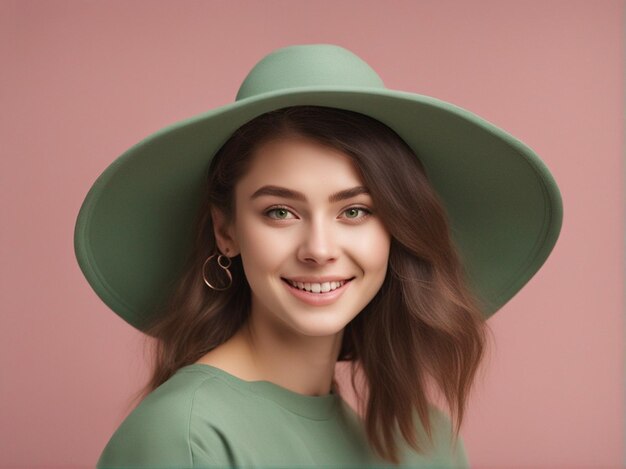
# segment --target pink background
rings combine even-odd
[[[114,315],[98,298],[82,276],[73,253],[73,228],[81,202],[98,175],[127,148],[165,125],[232,101],[245,74],[261,57],[277,47],[300,43],[336,43],[356,52],[377,70],[388,87],[434,96],[474,111],[527,143],[544,159],[561,188],[565,213],[561,237],[550,258],[528,285],[489,321],[497,341],[477,383],[462,432],[472,467],[622,467],[624,459],[624,214],[623,210],[624,2],[620,1],[259,1],[5,1],[0,2],[1,149],[2,257],[0,347],[0,464],[4,467],[92,467],[124,415],[128,398],[147,378],[140,334]]]

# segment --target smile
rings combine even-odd
[[[298,282],[286,279],[292,286],[308,292],[317,293],[324,293],[335,290],[345,284],[348,280],[326,282],[322,283],[306,282]]]
[[[299,300],[305,303],[316,306],[321,306],[330,304],[336,301],[349,287],[353,278],[345,280],[319,283],[299,282],[281,278],[288,291]]]

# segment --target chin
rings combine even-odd
[[[289,326],[302,335],[310,337],[325,337],[334,336],[342,332],[347,324],[342,321],[338,321],[337,318],[326,318],[327,320],[318,316],[317,318],[310,318],[306,322],[300,321],[296,321]]]

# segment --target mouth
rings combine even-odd
[[[334,304],[350,287],[351,282],[355,277],[343,280],[318,283],[298,282],[281,277],[286,289],[290,294],[301,302],[305,303],[312,306],[319,307],[328,306]]]
[[[291,287],[308,293],[321,294],[329,293],[342,287],[346,284],[352,281],[355,277],[337,281],[323,282],[319,283],[315,282],[298,282],[281,277],[281,280]]]

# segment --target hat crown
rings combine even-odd
[[[356,87],[385,88],[383,81],[375,71],[362,59],[350,51],[340,46],[329,44],[311,44],[290,46],[278,49],[267,55],[258,62],[247,75],[239,89],[236,97],[237,101],[258,95],[291,88],[327,86],[342,87]]]

